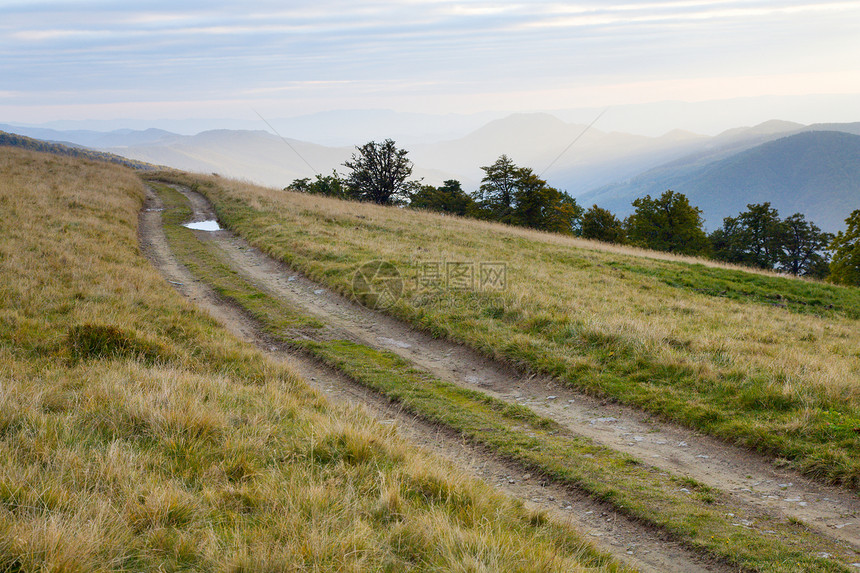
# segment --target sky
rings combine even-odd
[[[396,111],[437,114],[602,108],[665,101],[699,102],[728,99],[819,94],[860,95],[860,1],[680,0],[549,2],[385,0],[192,1],[82,1],[0,0],[0,123],[44,123],[49,121],[122,118],[149,119],[293,117],[331,110],[391,109]],[[841,104],[803,110],[789,120],[859,121],[860,112],[848,98]]]

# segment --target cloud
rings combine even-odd
[[[569,97],[595,86],[659,83],[685,85],[698,78],[763,77],[778,75],[797,78],[797,90],[803,89],[800,77],[817,72],[858,78],[852,64],[860,57],[860,47],[855,39],[860,4],[836,1],[707,0],[543,2],[445,0],[375,1],[305,0],[234,3],[225,0],[151,1],[142,6],[131,3],[56,1],[0,2],[0,71],[7,100],[38,101],[47,103],[174,100],[178,97],[209,101],[280,97],[290,101],[348,102],[356,97],[415,102],[425,89],[424,102],[479,101],[491,92],[493,101],[529,101],[533,109],[563,91]]]

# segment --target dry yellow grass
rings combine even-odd
[[[796,460],[800,468],[833,481],[857,483],[860,476],[856,453],[860,448],[855,428],[860,427],[860,295],[856,290],[734,268],[715,263],[603,244],[490,223],[273,190],[220,178],[173,176],[190,184],[195,182],[214,200],[222,218],[256,245],[348,295],[353,272],[362,262],[378,259],[394,262],[408,280],[405,296],[392,312],[436,333],[463,341],[488,353],[535,369],[563,374],[578,385],[648,407],[695,427]],[[422,292],[415,278],[423,262],[500,261],[507,265],[508,286],[504,293]]]
[[[738,362],[784,375],[789,383],[812,384],[841,396],[857,397],[860,390],[860,331],[857,320],[840,317],[793,314],[774,307],[687,293],[672,287],[599,266],[609,260],[627,262],[645,259],[689,263],[779,278],[778,274],[701,259],[655,252],[480,221],[337,200],[276,190],[218,178],[217,183],[253,208],[276,213],[311,235],[310,221],[335,223],[317,231],[329,238],[328,244],[313,246],[331,255],[358,250],[376,258],[397,261],[502,261],[508,264],[509,296],[517,302],[525,316],[534,317],[546,312],[563,314],[573,322],[582,321],[611,336],[621,336],[635,344],[647,345],[671,361],[689,361],[705,367],[713,363]],[[553,254],[566,251],[577,259],[576,265],[553,261]],[[679,352],[665,341],[681,341],[688,350]],[[576,266],[591,265],[587,270]]]
[[[135,219],[142,202],[142,185],[130,170],[0,147],[0,382],[0,571],[131,571],[152,570],[249,571],[370,571],[377,570],[526,571],[616,570],[617,566],[592,551],[570,532],[534,519],[517,505],[413,448],[360,412],[330,406],[290,371],[229,336],[174,292],[139,253]]]

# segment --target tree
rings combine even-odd
[[[387,139],[381,143],[371,141],[361,147],[357,147],[358,154],[353,154],[351,160],[344,162],[344,166],[352,170],[345,181],[351,197],[363,201],[371,201],[378,204],[403,203],[416,183],[407,181],[412,173],[412,162],[406,158],[408,151],[397,148],[393,140]]]
[[[519,177],[516,181],[511,222],[515,224],[545,231],[556,232],[569,235],[574,233],[583,210],[572,197],[549,185],[529,168],[520,168]]]
[[[839,232],[830,244],[830,249],[833,254],[830,266],[830,280],[836,284],[840,284],[860,286],[860,209],[852,212],[845,222],[848,229]]]
[[[635,208],[634,213],[628,217],[626,223],[628,239],[635,244],[655,250],[691,255],[703,255],[709,253],[710,245],[707,236],[703,229],[702,210],[691,205],[684,194],[668,190],[658,198],[652,199],[650,195],[634,200],[632,204]]]
[[[578,229],[580,217],[583,211],[572,197],[550,186],[529,168],[519,167],[506,155],[501,155],[494,164],[480,168],[486,173],[481,185],[473,196],[477,206],[476,215],[483,218],[536,229],[573,235]]]
[[[729,217],[724,219],[723,228],[710,236],[715,258],[726,261],[766,269],[773,269],[780,262],[781,248],[785,238],[786,229],[776,210],[772,208],[770,202],[760,204],[748,204],[746,210],[734,218]]]
[[[486,210],[490,218],[502,222],[509,223],[512,219],[515,202],[515,197],[519,183],[524,175],[523,170],[515,165],[509,157],[502,154],[493,165],[481,167],[485,174],[475,195],[475,199],[481,209]]]
[[[435,187],[428,185],[422,185],[419,190],[410,197],[410,207],[417,209],[424,209],[462,216],[466,216],[474,214],[476,207],[474,200],[463,190],[459,181],[455,180],[446,180],[441,187]]]
[[[778,263],[784,227],[782,225],[776,209],[772,208],[769,202],[761,204],[747,204],[748,210],[738,215],[738,225],[740,233],[742,262],[765,269],[772,269]]]
[[[804,214],[796,213],[782,221],[782,239],[779,256],[779,267],[782,271],[799,276],[812,276],[818,278],[824,278],[829,272],[826,250],[828,245],[833,238],[833,234],[822,232],[818,226],[811,222],[806,220]]]
[[[574,235],[579,235],[581,232],[581,220],[584,210],[576,201],[575,199],[566,193],[549,187],[549,195],[547,199],[547,207],[545,211],[543,223],[543,230],[565,234]]]
[[[316,174],[314,182],[308,178],[298,179],[294,180],[287,189],[299,192],[322,195],[344,199],[349,197],[348,191],[343,181],[334,169],[332,175],[326,176]]]
[[[623,225],[619,219],[609,211],[594,205],[584,213],[581,218],[581,237],[588,239],[592,239],[612,243],[626,243],[626,238]]]

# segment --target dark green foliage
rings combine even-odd
[[[412,162],[406,158],[408,151],[397,148],[393,140],[387,139],[381,143],[373,141],[356,148],[359,154],[353,154],[352,159],[342,164],[351,170],[345,181],[350,197],[362,201],[367,201],[379,204],[402,204],[408,197],[415,185],[407,180],[412,175]]]
[[[422,185],[419,190],[411,196],[410,207],[461,216],[469,216],[475,214],[477,207],[474,200],[463,190],[459,181],[455,180],[446,180],[439,188],[428,185]]]
[[[294,180],[287,189],[294,191],[345,199],[349,198],[349,194],[344,182],[337,172],[333,170],[332,175],[325,176],[317,174],[313,182],[308,178],[298,179]]]
[[[579,230],[579,221],[583,211],[573,198],[561,191],[550,186],[529,168],[518,167],[506,155],[502,155],[493,165],[482,167],[485,173],[481,186],[474,196],[478,207],[478,214],[484,218],[515,225],[565,234],[576,234]]]
[[[727,217],[721,230],[715,231],[716,235],[713,239],[715,257],[728,262],[742,264],[764,269],[773,269],[779,261],[780,247],[782,231],[781,222],[777,212],[768,201],[761,204],[747,204],[747,211],[742,212],[735,218]]]
[[[690,255],[706,255],[710,248],[707,236],[703,229],[702,210],[691,205],[684,194],[668,190],[658,198],[652,199],[650,195],[634,200],[632,204],[635,208],[635,212],[626,221],[628,240],[634,244],[655,250]]]
[[[843,232],[839,232],[830,246],[833,253],[833,259],[830,265],[831,274],[830,278],[835,283],[840,284],[860,286],[860,209],[852,212],[846,220],[847,229]]]
[[[481,208],[489,214],[488,218],[505,223],[511,222],[518,183],[523,174],[521,168],[517,167],[507,155],[501,155],[494,164],[480,168],[486,173],[474,198]]]
[[[540,230],[556,232],[564,234],[573,234],[578,228],[579,220],[582,214],[583,210],[572,197],[550,186],[527,168],[523,168],[517,184],[512,222],[515,224]]]
[[[823,279],[829,272],[826,250],[833,238],[832,234],[822,232],[820,228],[810,221],[806,220],[804,214],[796,213],[783,221],[782,241],[779,259],[779,268],[783,271],[798,276],[810,276]]]
[[[609,211],[594,205],[582,215],[581,224],[581,237],[588,239],[592,239],[612,243],[622,244],[626,242],[626,235],[621,221],[613,214]]]
[[[803,214],[796,213],[782,221],[777,212],[768,202],[761,204],[748,204],[747,210],[737,216],[724,219],[723,227],[713,232],[710,237],[714,257],[720,260],[765,269],[777,269],[795,275],[822,278],[828,273],[826,249],[832,238],[831,234],[822,232],[818,226],[807,220]]]

